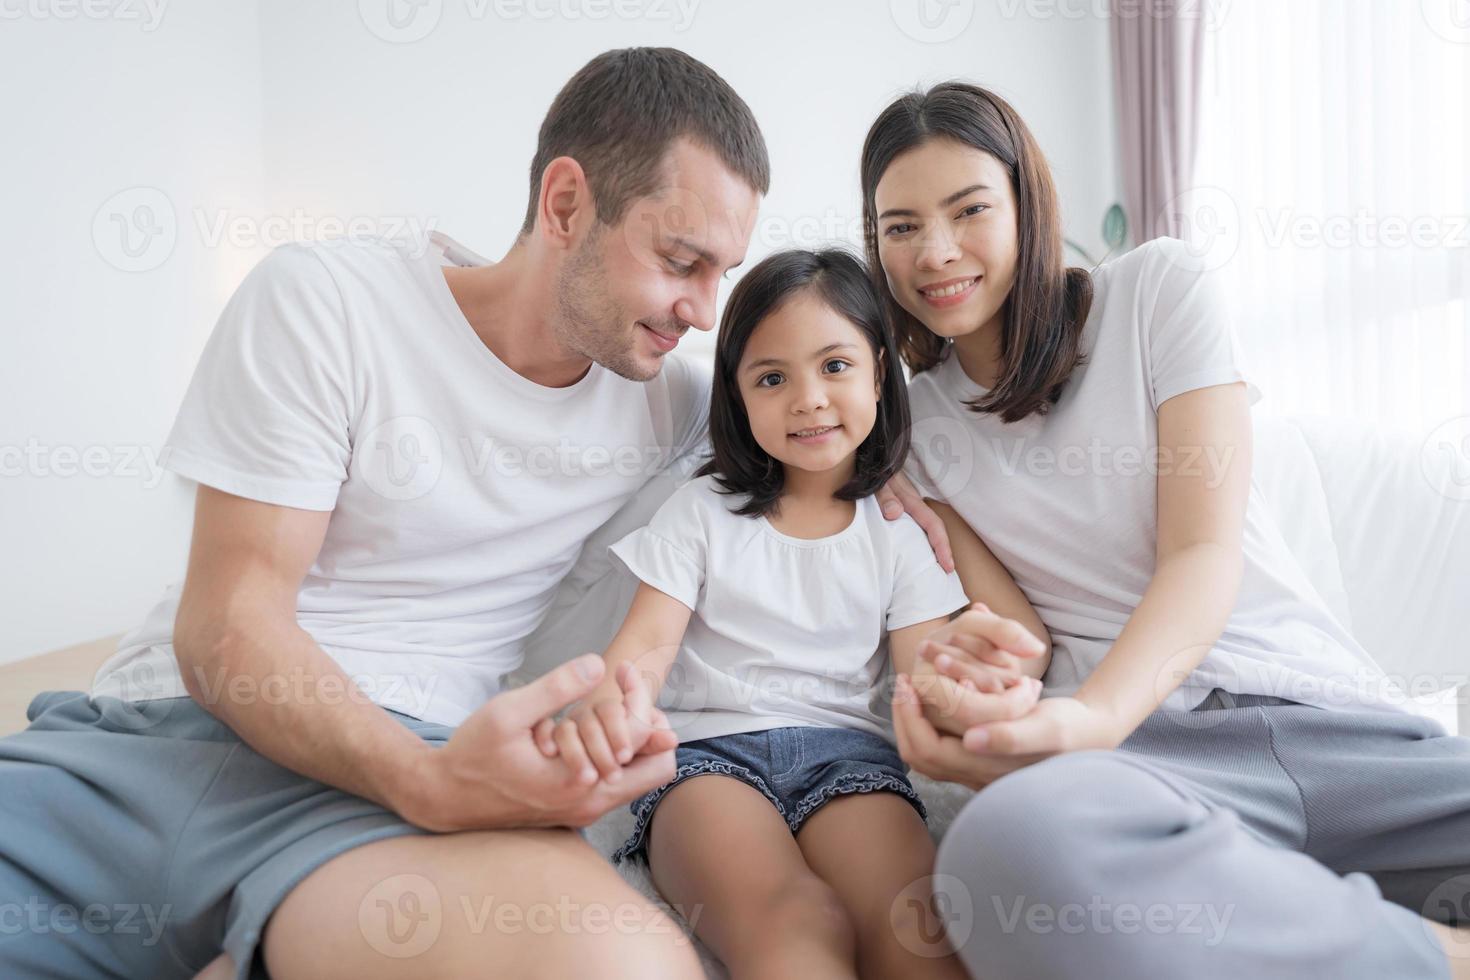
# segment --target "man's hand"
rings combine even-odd
[[[883,515],[889,520],[896,520],[906,511],[925,532],[937,559],[946,572],[953,572],[956,568],[947,530],[940,516],[924,502],[922,497],[903,473],[899,471],[875,493]]]
[[[615,786],[603,780],[584,781],[581,769],[569,770],[564,761],[546,757],[533,736],[533,727],[596,688],[605,673],[601,656],[588,653],[556,668],[526,686],[496,695],[467,719],[441,748],[427,746],[411,782],[394,802],[394,809],[412,823],[434,831],[556,826],[585,827],[615,807],[626,803],[674,778],[675,735],[665,727],[648,737]]]

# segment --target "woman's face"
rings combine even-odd
[[[1017,255],[1016,209],[1006,168],[993,155],[953,140],[937,137],[895,157],[877,183],[874,199],[879,257],[889,288],[899,304],[937,335],[957,339],[999,319],[1014,278]]]

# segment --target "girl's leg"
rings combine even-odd
[[[837,893],[809,869],[782,816],[757,789],[734,777],[708,773],[688,779],[671,789],[659,804],[650,825],[648,851],[651,877],[665,899],[688,919],[695,932],[727,966],[733,978],[854,978],[855,944],[853,929]]]
[[[893,792],[843,795],[825,804],[804,822],[796,840],[809,866],[838,893],[858,931],[858,969],[861,977],[926,977],[963,979],[967,975],[944,935],[945,922],[934,906],[930,886],[936,849],[925,825],[911,804]]]

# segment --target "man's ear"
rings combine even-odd
[[[537,214],[537,232],[556,248],[568,248],[576,240],[580,226],[593,210],[591,191],[584,172],[579,163],[570,156],[560,156],[549,162],[542,174]]]

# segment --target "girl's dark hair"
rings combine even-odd
[[[900,470],[908,454],[910,419],[905,383],[893,337],[886,326],[880,302],[861,259],[839,248],[814,251],[792,250],[775,253],[754,266],[734,287],[723,313],[718,334],[709,424],[713,455],[694,475],[713,475],[724,493],[749,495],[749,500],[735,512],[745,517],[775,512],[784,484],[784,466],[761,448],[753,435],[735,374],[754,329],[783,303],[804,290],[813,290],[828,307],[854,324],[867,337],[874,355],[875,371],[883,373],[874,427],[857,451],[854,476],[833,495],[838,499],[855,500],[873,494]]]
[[[1004,306],[1000,342],[1002,368],[993,389],[966,404],[972,411],[998,414],[1007,423],[1047,411],[1082,358],[1080,338],[1093,298],[1092,280],[1086,269],[1065,267],[1058,200],[1045,158],[1024,122],[1007,102],[989,90],[955,80],[902,96],[881,113],[868,132],[862,152],[861,177],[865,246],[872,279],[893,322],[904,361],[915,375],[936,366],[944,357],[948,340],[933,333],[898,303],[889,289],[879,260],[875,197],[877,184],[895,157],[934,139],[949,139],[988,153],[1006,167],[1017,209],[1018,255],[1014,282]]]

